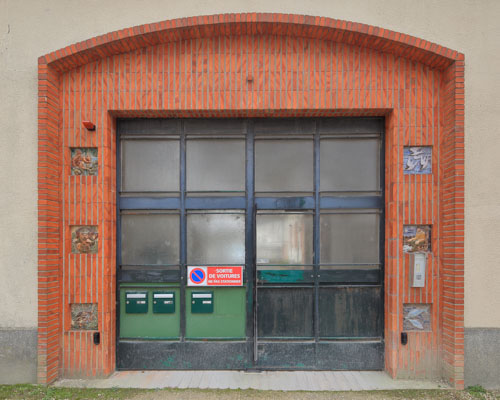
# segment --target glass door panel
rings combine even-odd
[[[313,214],[309,212],[288,212],[280,209],[279,211],[259,211],[256,215],[257,302],[256,312],[257,340],[294,340],[311,339],[314,335],[313,312],[314,308],[313,267]]]
[[[257,213],[256,220],[256,253],[257,279],[258,283],[290,283],[311,282],[313,267],[313,215],[309,213],[303,213],[279,211],[262,211]]]
[[[229,211],[218,211],[215,210],[207,212],[193,211],[188,213],[187,218],[187,261],[189,265],[244,265],[245,261],[245,216],[244,212]]]

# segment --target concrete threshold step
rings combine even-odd
[[[380,371],[270,371],[256,372],[234,371],[196,371],[119,371],[104,379],[61,379],[53,385],[60,387],[98,388],[140,388],[147,389],[168,388],[215,389],[245,389],[291,391],[353,391],[376,390],[417,389],[450,389],[445,383],[426,380],[412,380],[392,379],[387,373]]]

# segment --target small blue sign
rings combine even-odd
[[[428,146],[404,146],[404,156],[403,160],[404,164],[404,174],[432,174],[432,147]]]
[[[205,273],[203,269],[197,268],[198,269],[193,269],[190,274],[190,278],[192,282],[197,284],[202,283],[205,279]]]

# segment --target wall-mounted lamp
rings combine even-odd
[[[95,124],[89,121],[82,121],[83,126],[88,130],[91,131],[95,131],[96,129],[96,128]]]

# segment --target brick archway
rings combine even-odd
[[[385,315],[386,369],[393,376],[423,377],[429,369],[432,375],[444,377],[457,387],[463,386],[464,94],[464,55],[414,37],[366,25],[320,17],[278,14],[227,14],[179,19],[125,29],[87,40],[46,55],[39,59],[39,166],[38,170],[39,206],[39,342],[38,369],[40,382],[51,382],[59,376],[104,376],[114,370],[115,222],[115,117],[334,116],[382,115],[386,117],[386,198]],[[426,290],[411,289],[408,284],[409,257],[401,252],[402,224],[433,224],[432,261]],[[431,332],[411,333],[408,346],[400,345],[403,303],[432,302],[433,319]],[[402,174],[403,145],[431,145],[435,153],[431,178],[411,177]],[[97,303],[101,344],[94,347],[90,331],[71,331],[70,302]],[[95,225],[99,231],[99,253],[76,256],[71,253],[70,227],[76,225]],[[95,147],[98,151],[98,176],[71,176],[70,151],[71,147]],[[87,119],[98,125],[95,132],[87,131],[80,122]]]

